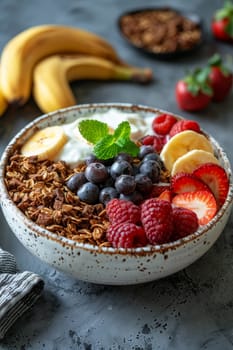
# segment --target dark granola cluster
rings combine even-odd
[[[191,49],[199,43],[201,39],[201,33],[200,26],[177,12],[169,9],[165,9],[163,10],[151,10],[133,13],[126,15],[121,18],[121,29],[125,36],[135,45],[139,47],[144,48],[155,53],[168,53],[178,51],[183,51]]]

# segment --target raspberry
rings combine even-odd
[[[192,130],[196,132],[200,132],[200,128],[199,124],[195,121],[191,120],[179,120],[181,121],[177,121],[172,127],[169,133],[170,137],[172,137],[177,134],[183,131],[188,130]]]
[[[166,140],[164,136],[152,135],[146,135],[141,141],[143,145],[149,146],[153,146],[154,150],[159,153],[162,149],[164,145],[166,142]]]
[[[172,240],[176,240],[184,237],[195,232],[198,228],[198,219],[196,213],[192,211],[189,209],[178,207],[174,207],[172,212],[173,218],[173,222],[174,228],[172,236]]]
[[[146,235],[148,239],[150,244],[161,244],[169,242],[171,236],[173,231],[173,224],[172,207],[170,202],[160,199],[150,198],[143,203],[141,207],[141,219]]]
[[[108,216],[111,223],[124,223],[128,222],[135,223],[140,222],[140,208],[132,202],[130,201],[115,198],[109,201],[106,207],[106,212]]]
[[[166,142],[165,143],[165,138],[163,137],[155,136],[153,144],[153,146],[156,152],[157,150],[158,154],[162,149],[164,145]]]
[[[153,145],[155,137],[154,135],[146,135],[142,140],[142,144],[145,145]]]
[[[131,248],[135,247],[144,246],[148,243],[144,230],[141,226],[137,226],[136,224],[128,222],[124,223],[116,224],[111,224],[107,231],[106,235],[109,242],[113,244],[111,245],[116,248]]]
[[[154,131],[156,133],[160,135],[164,135],[168,134],[172,127],[177,121],[177,120],[174,116],[167,114],[161,114],[153,120],[152,124],[152,128]]]

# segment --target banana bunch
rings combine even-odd
[[[114,80],[129,80],[142,82],[146,82],[152,80],[152,73],[150,69],[137,68],[124,63],[110,43],[100,36],[83,29],[60,25],[40,25],[28,29],[18,34],[9,41],[2,50],[0,72],[0,115],[4,112],[8,104],[13,104],[22,105],[27,102],[32,93],[41,110],[45,113],[61,108],[77,104],[69,84],[73,80],[85,79]]]

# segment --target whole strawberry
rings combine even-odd
[[[170,202],[168,201],[154,198],[150,198],[143,203],[141,207],[141,221],[143,225],[145,232],[150,244],[156,245],[157,244],[161,244],[169,242],[171,236],[173,231],[173,226],[172,207]]]
[[[211,28],[213,36],[217,39],[222,41],[226,41],[232,43],[233,43],[233,5],[232,1],[229,0],[216,11],[215,11],[211,24]]]
[[[208,80],[208,76],[209,70],[205,68],[203,69],[197,69],[193,72],[177,82],[175,88],[175,95],[177,103],[180,109],[187,111],[199,111],[204,109],[208,106],[211,101],[212,96],[213,92]]]
[[[212,100],[216,102],[222,102],[229,94],[232,88],[233,82],[233,75],[231,71],[227,68],[219,54],[215,54],[209,61],[209,66],[210,70],[209,77],[208,75],[209,82],[213,90],[213,93]]]

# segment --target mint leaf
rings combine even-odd
[[[114,139],[113,135],[107,135],[96,143],[94,147],[93,152],[97,158],[105,160],[108,159],[115,157],[121,150],[121,147],[116,144]]]
[[[93,152],[97,158],[105,160],[115,157],[118,153],[123,152],[129,153],[130,155],[134,156],[138,155],[139,148],[134,142],[130,140],[131,129],[128,121],[124,121],[119,124],[112,135],[109,133],[109,129],[107,124],[96,120],[84,120],[79,123],[79,130],[82,136],[88,141],[94,145]]]
[[[139,152],[139,148],[134,142],[129,139],[127,140],[126,140],[123,146],[123,150],[124,152],[129,154],[133,156],[134,157],[136,157],[137,156]]]
[[[88,119],[87,120],[83,120],[79,123],[78,127],[81,134],[87,141],[93,144],[97,143],[100,140],[107,135],[108,135],[109,129],[107,124],[96,120],[92,120]]]
[[[114,134],[113,134],[115,139],[128,138],[130,137],[130,125],[128,121],[124,121],[120,123],[115,130]]]

